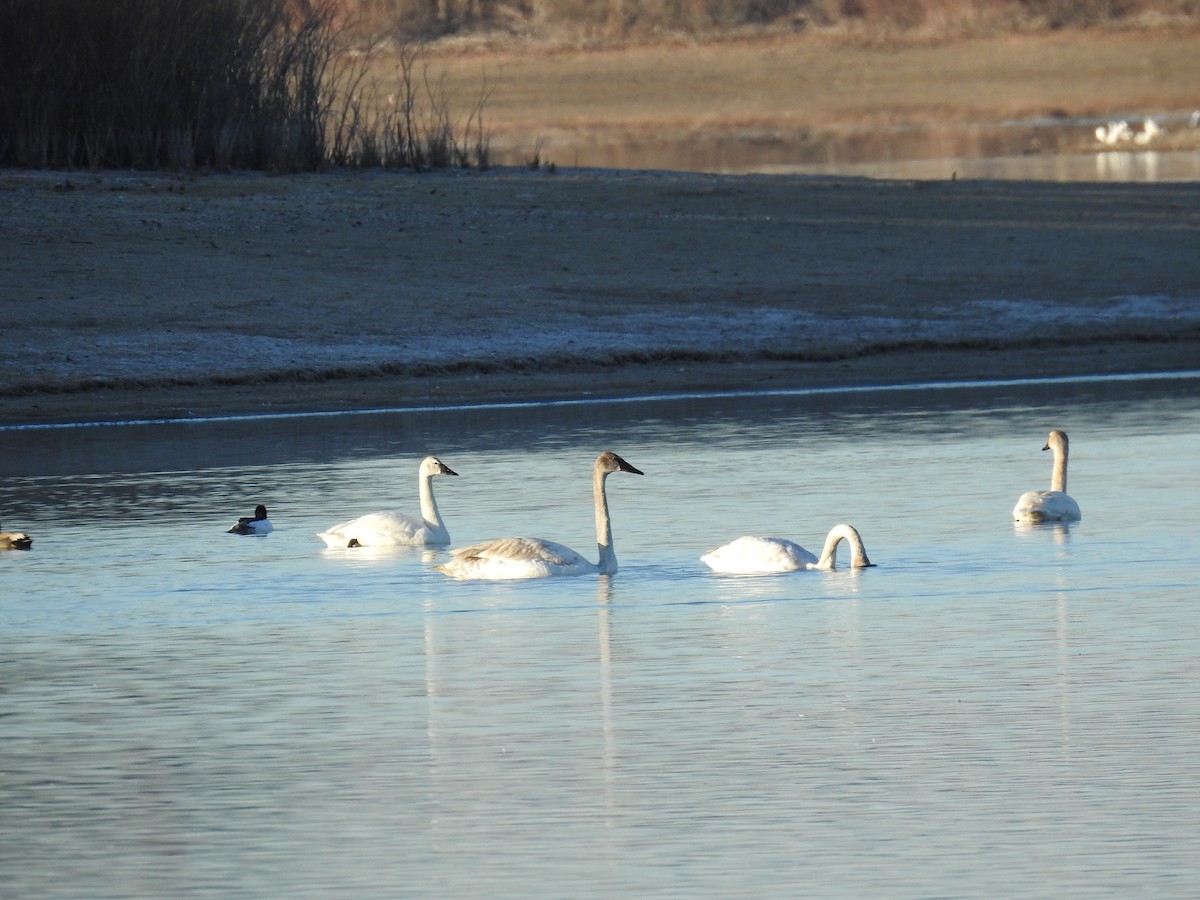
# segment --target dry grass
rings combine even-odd
[[[485,72],[491,92],[486,111],[495,159],[516,164],[539,144],[543,159],[571,165],[571,147],[598,140],[659,140],[725,132],[752,139],[755,133],[851,133],[891,128],[1046,117],[1105,117],[1135,110],[1150,114],[1187,114],[1199,104],[1200,58],[1196,52],[1200,30],[1193,28],[1101,32],[1087,29],[941,42],[898,42],[886,47],[847,43],[812,34],[780,35],[698,44],[676,42],[601,50],[473,50],[439,47],[430,63],[444,70],[447,91],[467,97]]]
[[[338,0],[332,5],[295,0],[133,0],[80,7],[69,0],[0,0],[0,164],[72,167],[252,168],[281,171],[340,166],[421,168],[552,161],[564,148],[602,133],[607,140],[679,139],[694,133],[851,129],[1042,116],[1103,116],[1128,110],[1186,112],[1197,103],[1200,0],[713,0],[618,0],[597,5],[577,0],[439,0]],[[443,35],[431,45],[417,44],[413,31]],[[1170,19],[1171,28],[1123,27]]]
[[[357,50],[329,7],[322,5],[298,12],[285,0],[132,0],[82,4],[68,0],[0,0],[0,165],[69,168],[258,169],[272,171],[316,170],[328,165],[435,167],[486,163],[486,140],[478,120],[484,93],[468,110],[465,123],[456,121],[440,84],[419,61],[420,53],[403,42],[390,55],[392,70],[386,84],[370,77],[374,52]]]
[[[815,30],[873,41],[890,40],[902,35],[961,37],[1116,24],[1144,24],[1148,21],[1195,19],[1200,15],[1200,4],[1193,0],[605,0],[437,0],[336,0],[335,6],[345,20],[373,33],[398,28],[409,34],[433,38],[469,35],[507,35],[562,45],[611,46],[614,41],[657,41],[669,35],[705,39],[745,30]]]

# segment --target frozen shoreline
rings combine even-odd
[[[595,172],[559,174],[499,171],[426,175],[346,173],[273,178],[249,174],[181,179],[153,174],[0,173],[0,235],[14,252],[3,265],[6,300],[27,312],[0,331],[0,422],[189,416],[202,410],[329,409],[416,403],[831,384],[1176,370],[1194,367],[1200,340],[1200,297],[1192,269],[1200,185],[1071,185],[980,182],[875,182],[865,180]]]

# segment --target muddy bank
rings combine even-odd
[[[1,290],[11,315],[0,335],[0,420],[4,422],[111,419],[613,394],[1176,370],[1196,367],[1200,346],[1200,285],[1193,260],[1200,235],[1200,185],[1079,185],[952,181],[916,182],[573,171],[500,170],[483,173],[340,173],[276,178],[245,174],[188,177],[130,174],[0,173],[0,236],[6,249]]]

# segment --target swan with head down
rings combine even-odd
[[[432,478],[439,475],[458,475],[435,456],[428,456],[420,464],[418,481],[421,514],[420,518],[389,511],[370,513],[337,525],[317,535],[331,548],[417,546],[444,546],[450,543],[450,536],[441,516],[433,493]]]
[[[1078,504],[1067,492],[1067,468],[1069,445],[1067,435],[1061,430],[1050,431],[1044,450],[1052,450],[1054,454],[1051,489],[1047,491],[1030,491],[1021,495],[1012,511],[1015,520],[1029,523],[1075,521],[1081,520],[1081,512]]]
[[[450,560],[433,568],[455,579],[509,580],[592,574],[611,575],[616,573],[618,566],[613,543],[605,486],[608,475],[617,472],[640,475],[645,474],[611,451],[605,451],[596,460],[593,470],[593,496],[599,563],[593,563],[571,548],[542,538],[516,537],[493,539],[452,551]]]
[[[844,539],[851,549],[851,567],[856,568],[872,567],[860,535],[852,525],[842,523],[835,526],[828,532],[820,558],[795,542],[780,538],[745,536],[708,552],[699,558],[713,571],[723,574],[757,575],[816,569],[827,570],[835,568],[837,548]]]

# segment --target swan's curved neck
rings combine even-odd
[[[1067,463],[1068,453],[1066,447],[1053,446],[1054,460],[1051,489],[1053,491],[1066,493],[1067,489]]]
[[[596,531],[599,555],[598,572],[603,575],[611,575],[616,573],[618,566],[612,539],[612,533],[605,488],[605,480],[608,474],[598,467],[594,470],[593,481]]]
[[[433,493],[431,474],[422,473],[419,478],[419,493],[422,518],[428,524],[439,530],[444,529],[444,525]]]
[[[817,568],[822,569],[831,569],[835,567],[837,547],[842,540],[846,540],[851,549],[851,567],[873,567],[866,554],[865,547],[857,530],[848,524],[840,524],[833,527],[828,534],[824,546]]]

